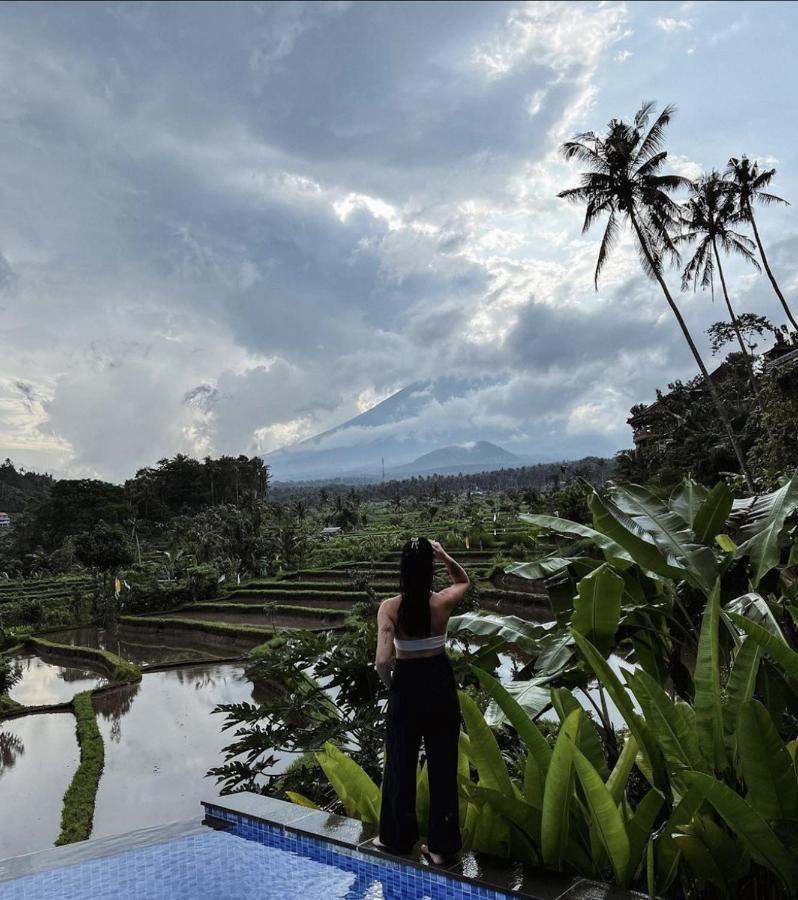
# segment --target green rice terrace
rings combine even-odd
[[[660,896],[788,897],[798,883],[798,475],[752,496],[737,478],[706,487],[686,477],[673,486],[644,487],[620,480],[595,485],[578,476],[554,489],[455,492],[362,501],[354,489],[261,499],[138,516],[113,516],[97,482],[81,484],[82,502],[95,503],[95,524],[55,538],[56,549],[22,552],[31,532],[24,518],[3,545],[5,577],[0,580],[0,806],[0,858],[190,817],[201,798],[234,791],[263,793],[376,823],[378,817],[385,695],[373,666],[377,604],[398,591],[399,548],[413,534],[438,539],[467,570],[472,586],[450,625],[448,648],[459,684],[463,727],[460,744],[461,828],[466,848],[530,867],[581,875]],[[418,818],[424,834],[429,792],[423,756],[418,776]],[[59,481],[54,495],[76,489]]]

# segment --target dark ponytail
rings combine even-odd
[[[409,540],[403,547],[400,566],[400,585],[401,601],[398,613],[398,624],[401,631],[409,638],[418,638],[429,637],[431,629],[430,605],[429,601],[433,580],[433,553],[431,544],[427,538],[420,537]]]

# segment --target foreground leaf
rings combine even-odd
[[[574,766],[582,787],[590,814],[591,826],[599,836],[602,844],[610,860],[618,886],[624,887],[627,883],[630,854],[630,844],[621,814],[610,793],[598,773],[575,744],[572,749]]]
[[[668,789],[668,781],[661,753],[646,723],[636,714],[628,693],[604,658],[591,643],[576,631],[572,636],[602,685],[608,692],[619,712],[628,726],[647,762],[655,786],[664,791]]]
[[[717,771],[723,771],[726,767],[726,759],[721,700],[719,646],[720,584],[720,578],[716,583],[704,612],[699,639],[698,652],[694,673],[696,726],[698,737],[698,744],[706,761]]]
[[[793,894],[798,883],[798,860],[784,845],[768,822],[749,804],[725,784],[703,773],[690,773],[684,777],[693,786],[699,789],[704,799],[711,803],[732,831],[748,850],[756,861],[768,868],[781,878],[789,893]]]
[[[619,625],[621,613],[621,600],[626,582],[605,563],[580,580],[577,586],[578,595],[574,602],[574,611],[570,625],[586,637],[599,648],[609,651]]]
[[[329,781],[342,803],[348,815],[366,822],[377,824],[379,820],[380,800],[380,790],[364,770],[352,759],[332,743],[326,742],[323,751],[316,753],[316,758]]]
[[[787,519],[798,507],[798,470],[792,478],[778,489],[768,494],[756,497],[744,503],[734,504],[737,509],[744,509],[747,521],[742,530],[747,540],[736,549],[735,557],[749,556],[752,568],[751,579],[753,587],[757,588],[762,578],[779,563],[781,548],[780,542]]]
[[[798,682],[798,654],[789,647],[782,639],[775,636],[763,627],[746,618],[735,613],[729,613],[729,616],[737,626],[759,645],[763,653],[770,658],[788,675]]]
[[[784,743],[779,736],[768,712],[762,704],[752,699],[745,703],[739,710],[737,743],[740,759],[740,765],[749,793],[749,802],[766,819],[795,820],[798,815],[798,788],[793,761]]]
[[[547,771],[552,751],[545,738],[518,702],[499,681],[484,671],[471,668],[481,685],[496,703],[513,726],[529,752],[534,758],[540,772],[544,777]]]

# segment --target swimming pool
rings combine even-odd
[[[270,898],[285,900],[401,900],[503,900],[511,895],[450,878],[437,871],[408,865],[395,860],[352,850],[333,843],[238,816],[221,831],[206,827],[188,828],[186,834],[165,834],[162,840],[113,853],[113,844],[105,844],[111,852],[0,882],[0,900],[180,900],[251,900]],[[16,873],[3,870],[0,862],[0,879]]]
[[[376,831],[372,824],[245,792],[203,802],[206,818],[172,823],[0,860],[0,900],[279,900],[474,900],[645,900],[642,895],[609,887],[580,877],[536,869],[467,852],[445,870],[419,863],[418,857],[397,857],[377,851],[370,842]]]

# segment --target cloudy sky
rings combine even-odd
[[[490,439],[492,427],[507,449],[549,460],[629,446],[628,409],[669,381],[694,374],[691,360],[657,289],[641,277],[630,241],[622,241],[596,294],[591,275],[601,230],[581,236],[581,213],[554,196],[577,181],[578,169],[559,160],[556,148],[569,135],[633,113],[643,98],[678,104],[668,140],[675,170],[691,175],[745,152],[778,167],[774,190],[798,202],[798,154],[794,135],[798,70],[794,49],[798,10],[793,3],[414,3],[3,3],[0,11],[0,458],[62,476],[122,479],[168,455],[267,452],[336,425],[418,379],[490,377],[490,384],[435,410],[439,427],[473,414],[477,436]],[[764,210],[759,221],[784,289],[798,299],[798,211]],[[780,317],[766,281],[743,266],[729,265],[730,282],[738,308]],[[696,333],[723,315],[719,302],[700,292],[679,301]]]

